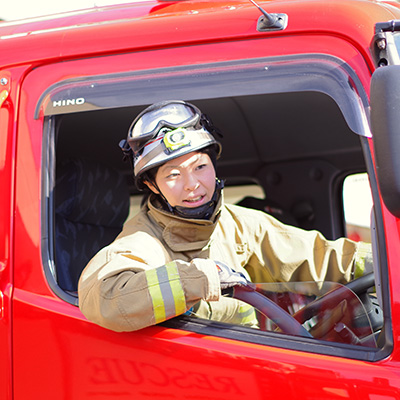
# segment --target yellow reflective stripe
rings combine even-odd
[[[182,314],[186,311],[186,301],[178,270],[175,262],[170,262],[164,266],[146,271],[146,277],[147,279],[149,292],[151,297],[154,311],[155,323],[159,323],[169,318]]]
[[[156,269],[153,269],[146,271],[146,277],[147,279],[149,292],[152,299],[155,321],[156,324],[166,320],[164,302],[160,287]]]
[[[179,315],[186,312],[186,300],[181,282],[179,274],[178,269],[175,262],[171,262],[166,264],[167,270],[175,305],[175,315]]]
[[[240,323],[243,324],[247,324],[257,322],[257,319],[255,311],[253,307],[249,305],[240,305],[239,309],[239,313]]]
[[[355,256],[354,269],[354,278],[358,278],[362,276],[363,276],[365,269],[365,264],[367,256],[370,256],[371,252],[371,245],[367,243],[361,242],[358,244],[358,248]]]

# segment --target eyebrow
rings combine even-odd
[[[165,171],[171,169],[177,168],[178,169],[182,167],[179,165],[167,165],[165,164],[160,167],[160,171]],[[192,162],[188,165],[192,165],[198,163],[205,163],[206,161],[205,162],[201,156],[197,158]]]
[[[166,171],[172,169],[179,169],[179,166],[171,165],[168,166],[164,165],[162,166],[161,166],[159,170],[162,171]]]

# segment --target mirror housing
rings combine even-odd
[[[393,65],[378,68],[373,74],[371,82],[370,102],[371,106],[371,125],[377,173],[379,185],[383,200],[386,206],[391,213],[398,218],[400,218],[400,65]]]

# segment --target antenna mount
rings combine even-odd
[[[288,19],[287,14],[279,13],[268,13],[260,6],[253,0],[249,0],[254,5],[261,11],[262,15],[259,17],[257,25],[257,30],[261,32],[268,31],[274,31],[283,30],[287,27]]]

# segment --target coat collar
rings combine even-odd
[[[167,245],[175,252],[184,252],[188,251],[201,250],[209,244],[210,238],[217,224],[220,217],[223,200],[222,192],[218,203],[210,220],[192,219],[187,219],[174,215],[169,212],[162,209],[155,196],[150,196],[148,202],[149,216],[163,229],[162,236]]]

